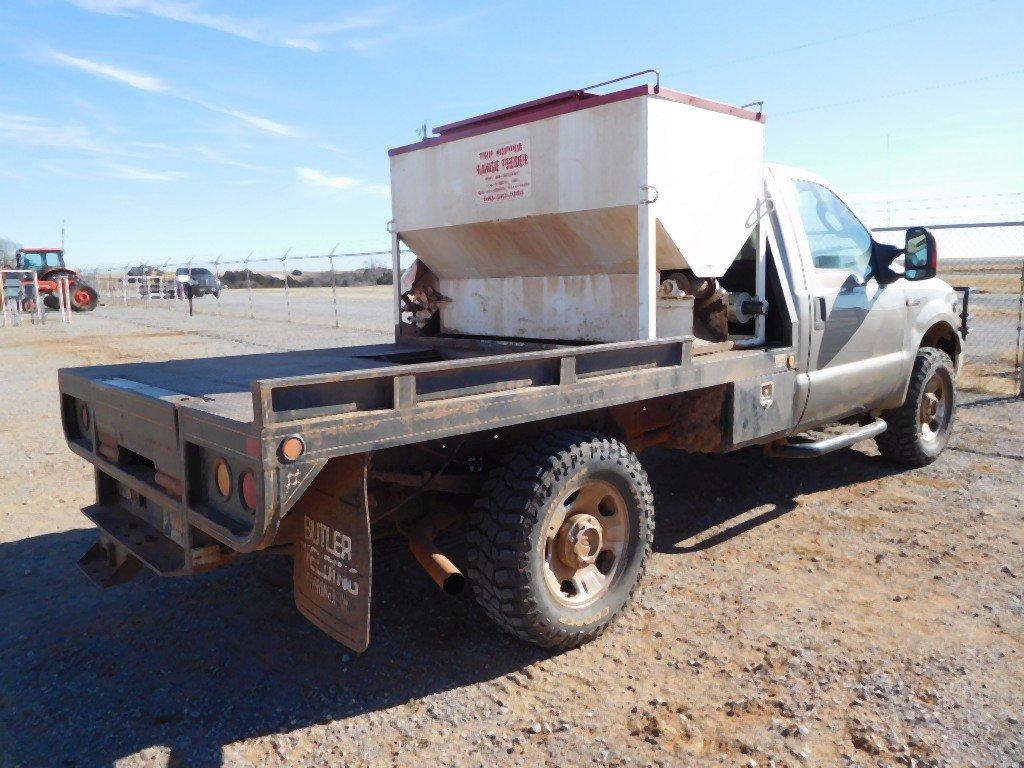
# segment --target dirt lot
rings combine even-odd
[[[63,445],[56,413],[56,368],[91,363],[210,355],[383,340],[390,331],[385,289],[346,300],[342,329],[106,307],[72,325],[0,329],[5,396],[0,403],[0,448],[6,464],[0,494],[0,766],[559,765],[1024,766],[1024,401],[984,395],[966,395],[950,450],[929,469],[906,471],[880,462],[871,443],[808,463],[772,462],[754,451],[714,459],[654,450],[644,456],[659,510],[655,557],[636,607],[607,635],[585,648],[552,656],[509,639],[492,626],[470,598],[444,598],[401,548],[376,553],[373,643],[363,656],[352,655],[305,622],[294,609],[289,588],[274,584],[265,560],[253,559],[196,579],[161,580],[147,573],[123,587],[101,592],[76,571],[75,562],[95,538],[77,509],[93,500],[91,473]]]

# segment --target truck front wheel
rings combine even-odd
[[[548,434],[515,447],[490,474],[477,503],[468,528],[468,571],[477,600],[500,627],[524,640],[547,648],[570,648],[600,636],[629,603],[643,575],[653,542],[653,497],[647,477],[636,456],[621,443],[586,431],[566,430]]]
[[[955,370],[952,362],[945,352],[936,348],[925,347],[918,352],[911,376],[906,399],[900,407],[881,414],[888,425],[887,430],[875,439],[882,457],[896,462],[916,466],[926,466],[939,456],[948,442],[956,408]]]

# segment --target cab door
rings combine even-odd
[[[902,281],[881,285],[873,271],[873,242],[869,231],[838,196],[819,179],[791,173],[789,210],[797,212],[799,221],[794,222],[807,284],[811,320],[808,367],[808,394],[805,409],[799,421],[801,426],[811,426],[869,410],[888,400],[902,384],[903,351],[907,312]]]

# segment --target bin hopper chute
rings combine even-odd
[[[605,94],[570,91],[434,129],[436,137],[390,151],[394,227],[401,239],[438,278],[440,293],[449,299],[440,310],[441,332],[513,338],[588,341],[614,341],[672,335],[671,329],[658,329],[657,293],[663,271],[688,270],[698,277],[722,277],[763,214],[763,115],[648,84]]]

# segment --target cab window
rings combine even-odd
[[[38,269],[42,268],[44,264],[44,260],[41,254],[31,253],[24,253],[22,256],[22,264],[25,269]]]
[[[803,180],[794,180],[799,212],[810,247],[814,265],[817,269],[838,270],[864,276],[868,274],[872,249],[872,241],[870,233],[844,203],[832,192],[820,184]]]

